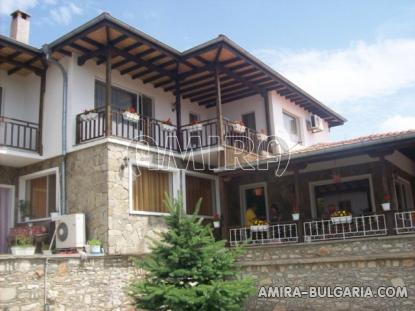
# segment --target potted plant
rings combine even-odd
[[[338,210],[340,211],[336,211],[330,215],[331,221],[334,224],[342,224],[351,223],[352,221],[352,214],[349,212],[345,210]]]
[[[11,251],[14,256],[30,256],[35,254],[35,246],[33,246],[33,239],[28,236],[24,235],[17,235],[15,238],[15,242],[14,246],[11,247]]]
[[[213,217],[213,225],[215,229],[220,228],[220,216],[219,214],[215,214]]]
[[[292,217],[293,221],[298,221],[300,219],[300,215],[299,208],[297,205],[295,205],[292,210]]]
[[[175,127],[174,127],[170,118],[169,118],[166,120],[162,121],[161,126],[162,130],[168,132],[173,132],[175,131]]]
[[[93,120],[97,118],[98,116],[98,112],[97,114],[96,109],[92,109],[88,110],[86,109],[82,115],[81,113],[80,119],[84,121]]]
[[[260,133],[256,133],[256,138],[257,136],[258,141],[263,142],[267,140],[268,136],[266,134],[264,128],[263,130],[262,128]]]
[[[241,120],[237,120],[239,121],[233,121],[235,122],[231,123],[232,128],[235,133],[241,134],[245,133],[246,129],[246,126],[245,126],[243,121]]]
[[[267,231],[269,228],[269,226],[267,222],[262,220],[256,219],[258,220],[254,220],[254,224],[250,227],[250,229],[252,232]]]
[[[134,107],[130,107],[122,113],[123,117],[123,119],[132,122],[138,122],[140,119],[140,115],[137,113],[135,108]]]
[[[88,244],[90,249],[90,253],[93,254],[101,254],[101,241],[96,239],[92,239],[88,241]]]
[[[19,203],[19,207],[21,219],[24,222],[29,222],[30,220],[30,202],[25,200],[20,200]]]
[[[193,120],[191,124],[188,128],[189,132],[203,131],[202,130],[202,124],[198,122],[200,121],[194,120]]]
[[[382,206],[383,211],[390,211],[391,207],[391,196],[389,194],[385,194],[387,195],[384,195]]]

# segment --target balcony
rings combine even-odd
[[[151,146],[165,150],[170,150],[176,152],[194,150],[194,151],[219,146],[218,119],[214,118],[197,123],[184,125],[178,130],[176,125],[167,125],[162,121],[156,119],[140,116],[139,120],[135,121],[131,121],[124,118],[123,111],[113,106],[111,114],[111,136],[132,141],[139,141]],[[87,112],[76,115],[76,143],[80,144],[92,141],[106,136],[106,120],[104,108],[100,108],[92,112]],[[259,139],[257,133],[247,127],[242,133],[235,131],[231,121],[224,121],[224,133],[225,131],[224,145],[237,148],[245,152],[265,155],[267,148],[267,140]],[[180,148],[180,141],[182,144]]]
[[[15,119],[1,116],[0,119],[0,147],[7,147],[22,150],[29,151],[38,152],[39,148],[39,125],[36,123]]]

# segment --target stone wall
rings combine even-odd
[[[254,277],[258,286],[287,286],[291,287],[298,286],[302,289],[312,286],[329,286],[333,288],[337,286],[370,286],[374,292],[380,286],[406,286],[409,298],[307,298],[251,298],[246,309],[251,310],[271,311],[334,310],[401,310],[415,310],[415,235],[395,236],[346,241],[319,242],[315,243],[257,247],[249,248],[239,263],[242,269],[242,274]]]
[[[46,276],[47,302],[50,306],[49,310],[72,311],[87,310],[91,311],[106,310],[134,310],[131,298],[127,295],[126,286],[134,279],[140,279],[143,272],[134,267],[130,259],[126,256],[108,256],[104,257],[96,257],[81,261],[79,257],[74,258],[50,257]],[[44,310],[44,302],[45,258],[40,257],[24,258],[17,258],[0,256],[0,311],[37,311]]]

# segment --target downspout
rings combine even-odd
[[[68,75],[66,70],[61,63],[51,57],[50,47],[46,43],[42,48],[47,62],[56,66],[60,69],[62,76],[63,80],[62,111],[62,158],[60,170],[61,170],[60,179],[60,198],[61,214],[67,214],[66,199],[66,165],[67,143],[67,109],[68,79]]]
[[[47,62],[56,66],[60,69],[62,75],[63,81],[62,104],[62,157],[60,169],[60,208],[61,214],[67,214],[66,201],[66,161],[67,147],[66,149],[67,141],[67,101],[68,77],[67,72],[63,66],[55,59],[51,58],[51,54],[49,46],[46,43],[42,48],[45,58]],[[44,300],[43,311],[49,311],[50,307],[47,300],[47,281],[48,263],[49,257],[46,257],[45,261],[44,270]],[[56,235],[56,228],[50,244],[49,249],[50,250],[52,246],[54,239]]]

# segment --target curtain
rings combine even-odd
[[[198,200],[202,197],[202,202],[201,207],[199,211],[199,215],[208,216],[213,216],[213,212],[214,184],[213,180],[209,179],[196,177],[187,175],[186,178],[186,198],[187,214],[193,214]]]
[[[161,171],[154,171],[142,168],[140,168],[141,174],[140,176],[137,176],[133,182],[133,207],[134,211],[161,212],[168,212],[167,208],[163,205],[164,196],[165,192],[170,193],[169,189],[170,181],[169,183],[170,178],[169,173]]]
[[[11,215],[10,214],[10,190],[5,188],[0,188],[0,253],[6,253],[8,249],[7,242],[7,238],[9,229],[9,223]]]
[[[47,176],[43,177],[37,178],[30,181],[31,185],[30,197],[31,213],[31,218],[35,219],[39,218],[43,218],[47,217]]]

